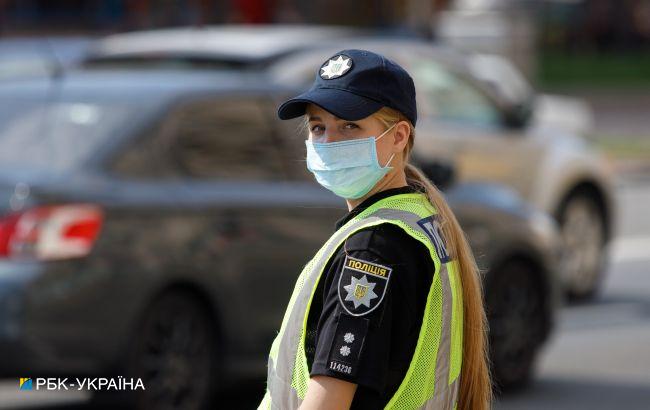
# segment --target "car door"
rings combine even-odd
[[[129,182],[144,202],[157,197],[156,221],[148,226],[150,242],[166,242],[157,252],[158,258],[174,261],[164,267],[170,276],[201,283],[216,302],[218,315],[225,338],[235,350],[233,357],[257,358],[266,351],[278,330],[295,281],[302,268],[328,235],[320,226],[331,226],[315,217],[311,209],[321,206],[323,193],[303,184],[293,184],[286,156],[278,142],[278,136],[267,98],[249,93],[187,97],[173,105],[139,146],[131,149],[115,167],[116,173],[129,175]]]
[[[457,167],[457,175],[460,181],[482,181],[503,183],[509,185],[525,196],[529,194],[536,174],[536,164],[539,160],[541,151],[534,140],[526,136],[525,129],[507,128],[497,107],[488,97],[459,75],[454,73],[443,65],[428,57],[416,57],[409,60],[409,70],[412,74],[418,91],[419,120],[415,154],[426,157],[439,157],[451,158]]]

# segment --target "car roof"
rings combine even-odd
[[[14,81],[0,88],[0,98],[10,98],[17,95],[41,95],[33,91],[40,91],[49,86],[58,88],[58,97],[65,99],[75,98],[117,100],[154,98],[158,100],[181,95],[238,92],[264,91],[271,89],[271,85],[260,76],[252,76],[233,71],[165,70],[142,71],[138,70],[80,70],[69,70],[64,76],[49,83],[45,82],[41,79],[29,79],[18,81]]]
[[[61,37],[12,37],[0,39],[0,81],[4,82],[22,78],[43,76],[47,77],[57,75],[60,70],[73,66],[82,60],[92,41],[91,37],[71,36]]]
[[[23,54],[29,52],[38,52],[48,57],[55,56],[59,56],[69,59],[78,59],[93,42],[93,38],[85,36],[45,36],[41,37],[9,37],[0,39],[0,53],[7,54]]]
[[[88,61],[134,57],[177,55],[226,59],[243,63],[250,63],[272,59],[292,50],[301,48],[324,40],[345,37],[367,32],[361,29],[339,26],[298,25],[222,25],[214,26],[175,28],[139,31],[111,35],[97,41],[91,49],[88,57]]]

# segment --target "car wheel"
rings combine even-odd
[[[601,208],[591,195],[587,193],[579,192],[569,197],[561,206],[558,216],[558,221],[560,226],[563,244],[560,255],[560,268],[564,275],[565,287],[569,296],[575,300],[588,300],[596,295],[602,282],[602,274],[605,263],[605,253],[603,249],[605,242],[605,232],[604,219]]]
[[[488,275],[485,289],[486,311],[489,324],[489,341],[492,370],[495,386],[501,390],[509,390],[525,386],[530,379],[538,348],[543,340],[546,325],[545,300],[546,294],[543,286],[540,286],[539,279],[531,262],[517,259],[506,263]]]
[[[129,366],[131,375],[142,378],[146,390],[139,390],[135,402],[136,409],[185,409],[190,410],[207,408],[211,399],[211,394],[215,384],[215,338],[213,326],[204,306],[196,302],[196,298],[185,292],[168,293],[157,299],[147,311],[133,343]]]

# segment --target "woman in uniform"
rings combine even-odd
[[[298,278],[280,329],[269,354],[267,389],[259,408],[296,409],[415,409],[489,409],[491,400],[491,389],[486,354],[486,322],[477,267],[463,232],[439,191],[408,159],[414,142],[417,115],[414,82],[403,68],[383,56],[364,50],[349,49],[335,54],[320,66],[314,83],[308,91],[282,104],[277,113],[282,120],[303,116],[308,127],[307,166],[320,184],[345,200],[350,212],[338,222],[334,233],[306,266]]]

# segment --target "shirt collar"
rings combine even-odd
[[[350,211],[343,217],[337,221],[335,226],[337,230],[354,217],[378,201],[391,196],[402,194],[414,193],[420,191],[409,185],[401,187],[388,189],[383,191],[378,192],[369,197]]]

